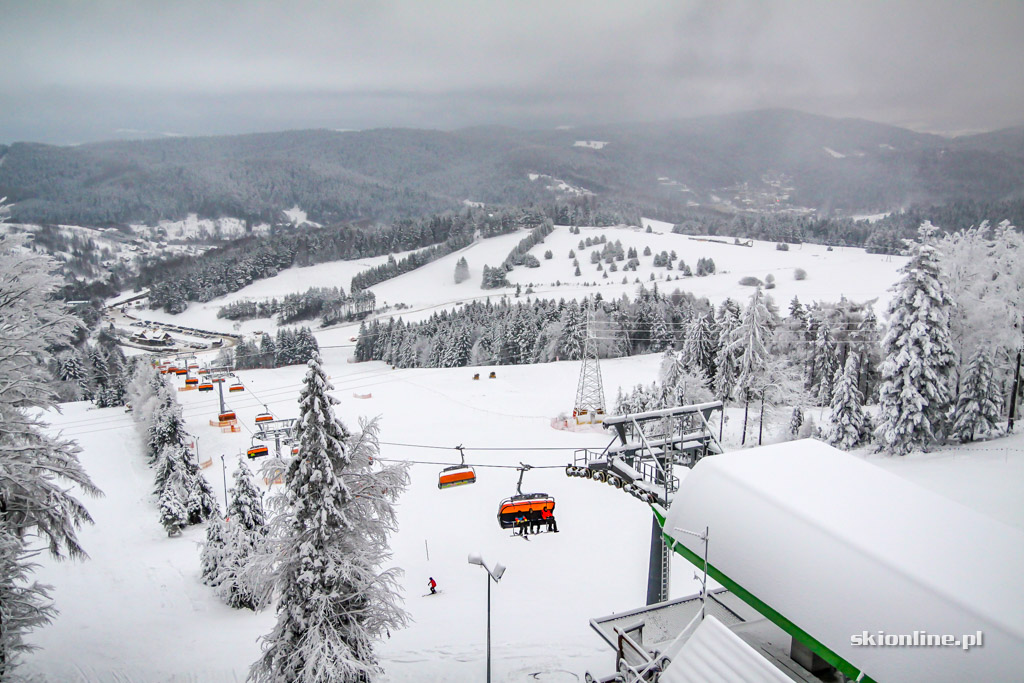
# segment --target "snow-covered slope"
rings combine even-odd
[[[778,251],[773,242],[754,241],[750,247],[733,245],[732,238],[695,239],[671,232],[672,224],[646,219],[651,234],[638,227],[582,228],[579,235],[572,234],[567,226],[557,226],[551,235],[530,250],[540,263],[540,268],[516,267],[508,276],[511,288],[492,290],[480,289],[484,265],[497,267],[527,234],[527,230],[478,241],[465,248],[415,270],[372,287],[378,306],[402,304],[410,308],[391,312],[408,320],[417,320],[461,302],[513,294],[517,284],[524,294],[532,286],[534,297],[581,299],[599,292],[605,297],[634,296],[640,284],[670,292],[676,289],[707,298],[715,305],[728,296],[742,301],[754,291],[737,283],[747,275],[764,280],[771,274],[777,286],[768,292],[783,310],[795,295],[803,302],[836,301],[842,296],[855,301],[877,300],[875,312],[883,317],[889,297],[888,288],[895,282],[904,257],[869,254],[858,248],[835,248],[831,251],[820,245],[792,245],[789,251]],[[301,292],[313,286],[342,286],[347,292],[353,275],[387,260],[383,256],[350,261],[341,261],[285,270],[276,277],[254,283],[240,291],[206,303],[192,305],[178,316],[147,310],[141,316],[160,321],[188,321],[191,326],[228,332],[233,330],[233,321],[216,318],[217,309],[229,302]],[[622,272],[624,261],[616,263],[617,271],[608,273],[608,279],[590,261],[591,253],[603,245],[579,249],[579,241],[604,237],[608,242],[620,241],[625,251],[636,248],[641,263],[636,271]],[[673,251],[695,271],[698,258],[713,258],[718,272],[706,277],[682,277],[678,271],[653,266],[654,254]],[[470,278],[458,284],[454,282],[455,263],[462,257],[468,261]],[[273,329],[272,320],[242,322],[241,332]],[[571,250],[580,264],[581,276],[575,276]],[[807,272],[804,280],[794,279],[797,267]],[[543,257],[548,249],[553,253],[550,261]],[[642,256],[646,246],[653,254]]]
[[[610,437],[606,433],[552,430],[551,419],[572,408],[579,363],[495,367],[496,379],[486,379],[489,368],[394,370],[379,362],[349,364],[351,349],[325,349],[325,362],[341,402],[339,414],[353,428],[359,416],[381,416],[382,457],[434,463],[412,465],[412,485],[400,501],[400,529],[393,539],[394,564],[405,569],[404,593],[413,624],[382,642],[379,649],[388,682],[479,681],[485,668],[485,573],[465,560],[472,551],[509,566],[501,583],[492,587],[494,681],[579,681],[584,670],[610,671],[612,654],[587,625],[590,618],[640,606],[644,603],[651,514],[641,502],[608,486],[565,476],[562,468],[577,447],[603,447]],[[98,523],[81,534],[90,562],[58,565],[43,557],[38,579],[53,584],[61,616],[31,639],[44,648],[28,657],[24,670],[39,680],[240,681],[260,650],[255,639],[269,631],[275,615],[229,610],[199,580],[200,529],[189,529],[181,538],[167,539],[158,523],[148,470],[129,415],[118,409],[89,410],[85,404],[70,404],[52,423],[83,445],[82,462],[107,497],[87,502]],[[1024,435],[950,451],[898,459],[869,456],[868,461],[1024,529],[1018,494],[1024,478]],[[216,399],[193,391],[179,394],[190,431],[199,436],[200,459],[214,461],[204,472],[220,496],[223,490],[220,456],[224,454],[229,482],[235,457],[250,444],[248,430],[265,403],[280,417],[297,417],[296,398],[303,367],[239,372],[248,390],[228,398],[247,429],[240,434],[224,434],[207,424],[216,409]],[[465,445],[468,461],[481,465],[515,465],[523,461],[539,468],[527,473],[523,489],[554,494],[560,532],[525,541],[497,528],[498,501],[515,492],[516,470],[478,466],[476,485],[441,491],[435,486],[442,463],[458,462],[454,446]],[[602,363],[606,393],[656,378],[659,356],[641,356]],[[695,592],[691,568],[677,557],[671,593],[675,597]],[[742,415],[733,412],[726,426],[726,444],[736,444]],[[439,596],[423,597],[430,575],[444,592]]]

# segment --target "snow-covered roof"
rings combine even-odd
[[[780,671],[757,651],[731,631],[714,616],[709,614],[700,623],[657,680],[661,683],[731,683],[735,681],[749,681],[791,683],[791,679]]]
[[[805,440],[723,454],[701,460],[683,480],[663,526],[667,538],[692,552],[691,562],[704,555],[703,541],[676,529],[702,532],[708,526],[710,573],[738,593],[749,592],[752,604],[776,623],[785,619],[874,680],[1015,680],[1024,668],[1024,542],[1022,532],[820,442]],[[966,651],[958,647],[853,647],[850,638],[863,632],[913,635],[915,631],[960,636],[983,632],[983,645]]]

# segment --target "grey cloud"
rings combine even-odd
[[[907,1],[807,2],[610,2],[504,0],[387,2],[294,2],[259,0],[156,2],[152,0],[79,2],[0,0],[0,142],[26,138],[64,142],[119,136],[117,129],[217,133],[295,127],[357,127],[403,125],[446,128],[485,123],[539,126],[586,122],[663,119],[779,105],[838,116],[856,116],[932,130],[990,129],[1023,122],[1024,86],[1018,67],[1024,60],[1024,3]]]

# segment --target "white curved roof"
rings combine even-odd
[[[960,680],[1018,680],[1024,668],[1024,533],[815,440],[804,440],[703,458],[683,480],[667,516],[663,532],[702,557],[703,542],[676,529],[699,531],[709,528],[709,564],[821,643],[877,681]],[[966,651],[958,647],[853,647],[850,638],[863,632],[894,634],[983,634],[983,645]]]

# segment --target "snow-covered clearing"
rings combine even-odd
[[[743,276],[775,277],[776,287],[768,292],[783,311],[794,295],[803,302],[836,301],[842,296],[858,302],[877,298],[876,313],[883,317],[889,298],[888,287],[895,282],[905,257],[868,254],[862,249],[805,244],[791,246],[789,251],[777,251],[774,242],[754,241],[751,247],[733,245],[731,237],[712,237],[712,242],[672,233],[672,223],[643,218],[651,233],[637,227],[581,228],[579,235],[572,234],[567,226],[556,226],[551,235],[530,250],[540,263],[540,268],[516,267],[508,276],[511,288],[492,290],[480,289],[484,265],[496,267],[529,232],[525,230],[475,242],[418,269],[371,287],[378,306],[404,304],[409,310],[392,310],[389,314],[415,321],[462,303],[513,294],[517,284],[524,293],[532,285],[534,298],[582,299],[600,291],[603,297],[634,296],[640,284],[667,292],[677,289],[707,298],[715,305],[728,296],[743,302],[754,290],[737,284]],[[259,299],[304,291],[310,287],[340,286],[348,290],[353,275],[387,260],[384,256],[348,261],[331,262],[305,268],[294,268],[207,303],[194,303],[180,316],[147,310],[139,314],[144,319],[186,324],[203,329],[232,332],[236,323],[215,317],[221,305],[245,299]],[[640,263],[636,271],[622,272],[622,261],[606,280],[590,261],[590,254],[604,245],[579,249],[579,242],[588,238],[622,242],[623,250],[637,249]],[[677,269],[654,268],[654,254],[673,251],[694,270],[698,258],[713,258],[718,272],[706,277],[682,277]],[[273,320],[263,319],[241,322],[238,329],[243,333],[274,330]],[[468,262],[470,278],[458,284],[454,282],[455,263],[463,256]],[[331,344],[347,340],[355,326],[345,326],[338,335],[328,335]],[[576,277],[570,250],[580,263],[581,276]],[[797,267],[807,272],[805,281],[793,278]],[[646,246],[651,248],[652,256],[642,256]],[[547,250],[553,251],[551,261],[543,257]],[[395,254],[396,261],[406,254]]]
[[[587,140],[578,140],[573,143],[573,147],[580,147],[598,150],[603,149],[608,143],[607,141]]]
[[[325,364],[341,401],[339,413],[351,428],[360,416],[382,415],[382,457],[440,463],[412,465],[412,484],[400,501],[400,529],[393,539],[394,564],[405,569],[404,594],[414,624],[381,643],[379,651],[388,682],[477,681],[484,676],[486,575],[465,560],[472,551],[509,567],[501,583],[492,587],[494,681],[581,680],[584,670],[609,671],[612,654],[589,628],[589,618],[643,605],[651,515],[641,502],[604,484],[566,477],[562,468],[573,452],[546,448],[604,447],[610,437],[602,432],[569,432],[552,429],[551,418],[571,409],[580,365],[576,362],[496,367],[497,379],[487,379],[488,368],[393,370],[381,363],[348,364],[351,349],[326,349]],[[54,596],[62,612],[54,624],[31,636],[43,649],[28,657],[25,670],[39,680],[240,681],[259,651],[256,639],[270,630],[275,615],[229,610],[199,580],[199,549],[203,529],[191,528],[180,538],[168,539],[158,523],[152,484],[130,416],[119,409],[92,410],[82,403],[68,405],[52,424],[83,444],[82,462],[107,497],[87,502],[97,524],[81,532],[90,562],[57,564],[45,558],[38,578],[55,586]],[[952,450],[897,459],[869,454],[866,460],[1016,526],[1024,527],[1019,495],[1024,478],[1024,435]],[[458,462],[453,447],[462,444],[473,464],[553,466],[527,472],[523,489],[554,494],[560,532],[525,541],[499,529],[495,516],[499,501],[515,492],[516,470],[477,467],[478,483],[440,492],[435,485],[442,463]],[[304,367],[239,372],[248,391],[227,398],[249,430],[265,402],[279,417],[297,417],[296,397]],[[214,460],[204,472],[221,497],[223,490],[220,457],[224,453],[230,477],[236,455],[250,444],[248,432],[226,435],[206,423],[216,410],[215,395],[179,392],[189,430],[199,436],[200,460]],[[660,356],[636,356],[602,363],[606,393],[655,379]],[[671,596],[695,592],[691,568],[676,556]],[[726,444],[735,447],[742,415],[734,409],[726,426]],[[423,598],[430,575],[438,581],[443,595]],[[395,444],[437,445],[439,451]]]

